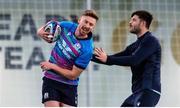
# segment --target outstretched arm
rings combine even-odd
[[[53,70],[57,73],[71,80],[74,80],[78,78],[83,71],[84,70],[77,67],[74,65],[72,70],[65,69],[60,67],[55,64],[51,63],[47,61],[43,61],[45,62],[41,62],[40,65],[43,70]]]
[[[135,49],[137,50],[133,52],[135,53],[132,53],[131,48],[130,48],[128,52],[131,52],[131,54],[126,53],[126,54],[119,53],[118,55],[118,53],[114,55],[107,56],[105,52],[102,49],[98,48],[95,49],[96,58],[102,62],[107,64],[109,65],[113,65],[128,66],[132,66],[136,65],[140,63],[152,54],[157,50],[159,45],[158,46],[158,42],[154,39],[149,39],[147,40],[141,44],[142,45],[137,48],[139,49]]]
[[[140,63],[144,60],[146,59],[156,51],[159,49],[160,51],[160,48],[157,41],[154,39],[148,39],[146,40],[142,43],[141,44],[131,55],[122,56],[116,57],[118,56],[108,56],[107,59],[107,63],[111,64],[112,65],[130,66],[134,66]]]
[[[95,50],[95,53],[94,53],[92,58],[91,61],[101,64],[112,65],[111,63],[107,62],[108,61],[106,60],[106,62],[102,62],[105,60],[101,61],[103,59],[107,59],[106,57],[110,56],[117,57],[130,55],[132,51],[130,50],[132,49],[131,46],[132,45],[129,46],[124,50],[120,52],[116,53],[112,55],[106,55],[105,51],[101,48],[95,48],[94,52]]]

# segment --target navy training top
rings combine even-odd
[[[133,43],[127,47],[124,51],[111,55],[108,56],[107,59],[106,63],[103,63],[99,61],[99,60],[95,58],[95,55],[93,55],[92,61],[103,64],[111,65],[130,66],[132,71],[132,93],[137,92],[141,90],[147,89],[152,90],[157,92],[161,92],[160,72],[161,62],[161,47],[158,40],[148,31],[144,35],[140,37]]]

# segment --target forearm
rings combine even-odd
[[[72,70],[65,69],[60,67],[55,64],[52,64],[51,69],[57,73],[71,80],[75,80],[78,76],[74,74]]]
[[[136,58],[132,56],[121,56],[123,57],[119,56],[121,57],[112,56],[108,56],[107,61],[108,64],[113,65],[127,66],[133,66],[137,64],[138,64],[138,60],[136,60]]]

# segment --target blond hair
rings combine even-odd
[[[96,11],[91,9],[92,10],[85,10],[82,15],[83,16],[89,16],[97,20],[98,22],[99,17],[97,15]]]

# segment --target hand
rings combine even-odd
[[[54,64],[47,61],[43,61],[45,62],[41,62],[40,65],[42,70],[48,70],[52,69],[52,68]]]
[[[45,32],[44,30],[44,26],[40,28],[39,28],[37,32],[37,35],[44,39],[46,42],[51,43],[52,43],[52,38],[47,37],[52,34],[48,32]]]
[[[95,57],[100,60],[100,61],[105,63],[107,60],[107,55],[102,48],[95,48],[95,52],[93,53],[97,56]]]

